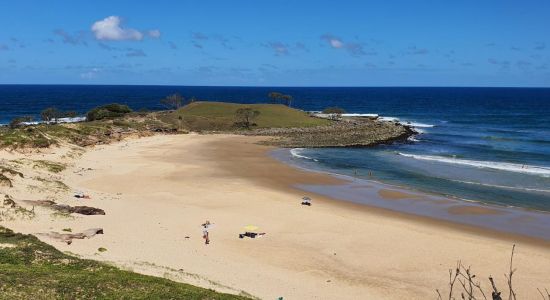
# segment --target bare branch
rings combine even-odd
[[[510,265],[509,274],[506,276],[508,285],[509,289],[509,300],[516,300],[516,294],[512,286],[512,277],[514,273],[517,270],[513,269],[513,258],[515,249],[515,245],[514,243],[512,250],[510,261]]]
[[[438,298],[436,299],[440,300],[443,300],[440,292],[439,289],[436,289],[436,293],[438,294]]]

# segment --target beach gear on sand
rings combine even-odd
[[[306,196],[302,198],[302,200],[301,204],[304,205],[311,206],[311,198]]]
[[[239,238],[243,239],[245,237],[255,238],[257,237],[259,238],[266,234],[266,233],[247,232],[243,233],[245,234],[239,234]]]
[[[267,233],[260,233],[256,232],[259,228],[258,226],[252,225],[251,225],[244,226],[245,231],[246,230],[244,234],[239,234],[239,238],[249,237],[252,238],[260,237],[266,234]]]

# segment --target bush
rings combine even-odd
[[[11,120],[9,124],[9,127],[13,129],[19,127],[25,123],[26,122],[30,122],[34,119],[30,116],[24,116],[20,117],[17,117]]]
[[[107,119],[111,119],[124,116],[124,115],[133,111],[126,105],[115,103],[112,104],[105,105],[93,109],[87,113],[87,121],[91,121]]]
[[[51,107],[43,110],[40,115],[42,120],[43,121],[47,122],[54,121],[58,121],[56,120],[62,117],[62,112],[55,108]]]
[[[324,114],[342,114],[346,112],[345,110],[339,107],[327,107],[329,108],[325,108],[322,112]]]

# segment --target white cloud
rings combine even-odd
[[[149,30],[147,33],[149,37],[154,38],[160,38],[161,34],[161,32],[157,29],[153,29],[155,30]]]
[[[344,45],[342,41],[338,39],[334,38],[330,39],[329,40],[329,44],[330,42],[331,47],[336,48],[342,48]]]
[[[110,16],[102,20],[96,22],[92,25],[91,29],[98,40],[111,40],[115,41],[126,40],[143,40],[143,33],[135,29],[129,28],[123,28],[121,25],[121,18],[117,16]],[[160,31],[158,31],[159,37],[160,35]]]
[[[91,80],[96,78],[98,74],[101,70],[102,69],[96,68],[92,68],[90,71],[82,73],[80,75],[81,78],[87,80]]]

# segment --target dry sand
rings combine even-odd
[[[485,285],[488,275],[494,275],[501,288],[505,287],[504,274],[507,270],[512,243],[517,243],[515,285],[520,299],[540,298],[536,288],[550,287],[550,248],[547,242],[477,230],[471,227],[460,226],[309,195],[315,199],[311,207],[300,206],[302,192],[292,187],[295,183],[312,184],[339,184],[339,180],[323,174],[306,172],[283,164],[268,156],[269,147],[254,145],[255,138],[225,135],[187,135],[183,136],[159,136],[127,141],[90,150],[77,159],[59,158],[69,150],[60,149],[44,157],[75,161],[70,169],[57,176],[74,190],[84,191],[93,197],[89,200],[76,200],[67,192],[47,192],[60,203],[96,206],[105,210],[106,216],[55,217],[45,209],[37,208],[38,216],[31,220],[17,219],[0,223],[17,231],[33,234],[70,228],[75,232],[101,226],[106,234],[89,239],[75,240],[71,246],[40,236],[45,241],[64,251],[69,251],[83,257],[107,261],[135,271],[156,275],[235,293],[243,291],[263,299],[364,299],[436,299],[435,288],[446,290],[448,271],[459,259],[471,266]],[[9,192],[17,199],[43,199],[44,191],[15,188]],[[238,234],[243,232],[243,225],[257,225],[267,235],[258,239],[239,239]],[[216,225],[210,232],[211,245],[204,245],[200,226],[206,219]],[[385,192],[388,197],[399,199],[404,195]],[[4,153],[1,157],[13,159],[18,156]],[[104,247],[108,251],[99,253],[98,247]],[[28,167],[25,172],[39,172]]]

